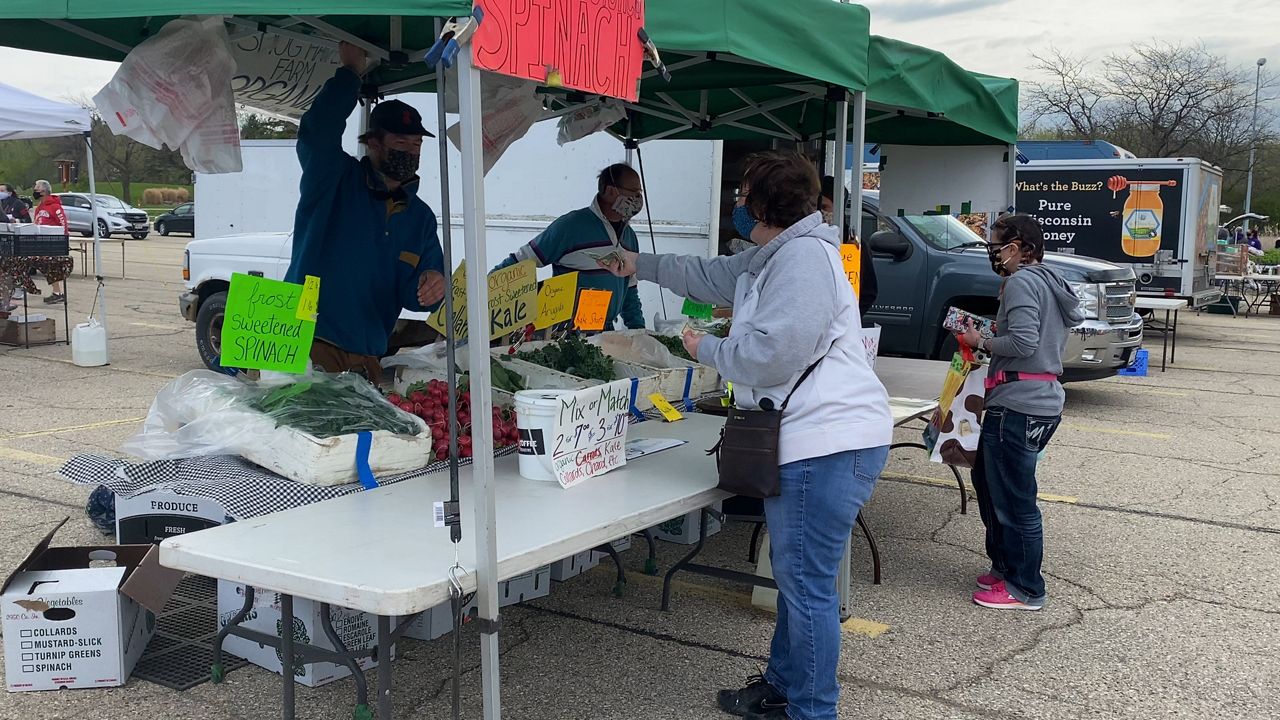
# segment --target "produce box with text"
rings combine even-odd
[[[0,590],[7,688],[9,692],[123,686],[155,631],[155,614],[161,611],[183,574],[159,566],[157,549],[150,545],[49,548],[53,535],[65,520],[40,541]]]

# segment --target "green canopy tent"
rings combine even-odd
[[[723,137],[738,133],[800,140],[829,132],[826,108],[834,107],[837,145],[845,143],[850,91],[853,95],[855,137],[860,146],[870,14],[861,6],[829,0],[794,0],[783,5],[766,0],[648,0],[645,25],[673,74],[670,84],[651,71],[644,75],[639,102],[627,104],[632,123],[618,133],[640,140],[676,137],[689,128]],[[1,45],[58,54],[117,61],[168,21],[184,14],[225,15],[232,38],[261,33],[332,43],[347,41],[365,48],[374,63],[371,79],[383,93],[434,88],[440,99],[437,112],[443,121],[445,78],[421,62],[436,37],[438,19],[470,14],[472,3],[453,0],[120,0],[109,4],[93,0],[7,0]],[[492,431],[487,422],[474,426],[473,521],[481,644],[485,718],[500,718],[498,695],[497,570]],[[471,48],[465,45],[457,57],[461,139],[465,260],[473,267],[489,267],[486,254],[479,72],[471,62]],[[470,354],[473,415],[489,415],[491,372],[483,352]],[[468,322],[473,328],[487,325],[488,288],[483,273],[467,274]],[[379,669],[379,717],[390,718],[389,663]],[[555,90],[549,102],[564,110],[589,98]],[[284,681],[285,717],[292,717],[293,684]],[[446,151],[440,152],[442,184],[448,182]],[[444,241],[447,263],[451,263],[447,221]],[[449,216],[447,185],[441,212]],[[388,618],[379,618],[379,631],[389,629]]]

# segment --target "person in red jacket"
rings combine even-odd
[[[34,184],[33,197],[38,203],[33,210],[33,218],[36,225],[61,226],[65,232],[68,228],[67,218],[59,197],[52,192],[52,188],[48,180],[39,180]],[[51,295],[43,300],[47,304],[65,303],[66,299],[64,281],[72,269],[72,260],[69,256],[63,257],[30,258],[31,266],[40,270],[50,284],[52,291]],[[40,293],[28,276],[25,281],[27,292]]]

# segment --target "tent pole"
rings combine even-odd
[[[473,424],[472,506],[476,565],[477,599],[481,636],[481,679],[483,691],[483,716],[485,720],[501,720],[499,676],[498,597],[493,439],[491,417],[492,397],[488,345],[489,328],[485,218],[480,86],[480,72],[472,64],[472,46],[464,46],[458,54],[459,104],[461,135],[461,158],[465,257],[468,267],[466,274],[467,316],[472,352],[468,352],[471,386],[472,416],[481,420]]]
[[[86,132],[84,136],[88,169],[91,216],[93,220],[91,229],[94,239],[94,266],[97,286],[95,291],[97,295],[96,302],[101,323],[108,338],[107,355],[107,361],[110,362],[109,349],[109,332],[107,326],[107,317],[104,276],[102,270],[100,235],[97,228],[98,208],[96,197],[96,181],[91,133]]]
[[[833,214],[835,223],[840,229],[840,236],[842,243],[848,236],[848,214],[845,210],[846,206],[846,188],[843,169],[844,167],[847,147],[849,107],[847,91],[841,91],[841,98],[836,104],[834,155],[834,161],[828,170],[835,180],[833,184]]]
[[[867,238],[861,237],[859,222],[862,210],[863,186],[861,169],[866,135],[865,123],[866,111],[866,91],[855,91],[853,95],[852,114],[847,118],[852,127],[853,167],[852,169],[849,222],[860,242],[865,242]],[[839,162],[842,178],[844,162],[843,155]],[[864,247],[863,252],[870,251]]]

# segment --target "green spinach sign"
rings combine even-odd
[[[314,337],[315,319],[299,319],[311,313],[299,311],[315,306],[313,294],[318,294],[318,279],[308,283],[304,298],[304,286],[237,273],[232,275],[221,333],[221,364],[226,367],[266,370],[300,374],[305,371]]]

